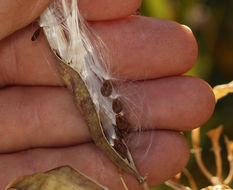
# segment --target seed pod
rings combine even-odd
[[[103,83],[102,87],[101,88],[101,94],[105,97],[109,97],[112,93],[112,85],[110,81],[109,80],[105,80]]]
[[[123,149],[121,144],[116,144],[116,151],[110,144],[107,139],[105,135],[93,102],[90,95],[88,90],[84,82],[78,73],[71,67],[67,64],[62,61],[59,57],[55,56],[57,61],[56,62],[57,67],[67,87],[74,96],[75,103],[77,108],[85,120],[89,128],[90,133],[92,138],[95,143],[108,157],[118,168],[130,174],[136,178],[140,184],[145,184],[145,178],[141,176],[137,170],[131,155],[126,145]],[[56,52],[53,53],[56,55]],[[124,155],[124,157],[121,156]],[[126,151],[125,149],[126,146]]]
[[[119,114],[123,109],[123,107],[121,101],[117,98],[113,100],[112,103],[112,108],[115,113]]]
[[[34,41],[39,37],[40,33],[40,26],[33,34],[31,38],[31,41]]]

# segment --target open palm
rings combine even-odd
[[[35,42],[31,42],[31,36],[38,26],[31,24],[49,4],[49,0],[27,0],[13,1],[0,0],[0,93],[0,170],[0,189],[4,188],[10,180],[16,177],[40,171],[48,170],[58,166],[68,164],[112,189],[118,190],[122,188],[117,169],[99,149],[92,143],[86,124],[75,107],[71,96],[57,73],[52,54],[43,33]],[[171,21],[137,16],[128,16],[135,12],[140,5],[141,0],[80,0],[79,4],[83,15],[102,38],[108,47],[112,60],[111,64],[112,72],[116,77],[136,81],[138,88],[137,96],[130,98],[136,104],[141,93],[144,99],[143,108],[144,112],[141,120],[144,132],[140,135],[141,143],[133,155],[141,173],[148,176],[148,182],[151,186],[161,183],[174,175],[185,167],[189,157],[189,148],[185,139],[179,132],[190,130],[201,125],[209,118],[213,111],[215,103],[213,93],[207,83],[194,77],[182,76],[182,74],[191,69],[195,62],[197,54],[197,45],[192,33],[188,28]],[[138,186],[136,180],[126,174],[125,178],[128,185],[136,190]],[[139,162],[148,143],[148,141],[153,133],[150,149],[143,162]],[[134,87],[127,84],[127,91],[131,92]],[[136,114],[140,114],[140,110],[136,110]]]

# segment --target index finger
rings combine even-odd
[[[108,48],[108,54],[111,60],[107,62],[110,74],[114,77],[129,80],[141,80],[158,78],[182,74],[189,70],[194,65],[197,55],[197,47],[195,39],[191,31],[179,24],[171,21],[160,19],[150,18],[138,16],[131,16],[127,18],[110,22],[92,22],[92,27],[99,35]],[[51,53],[46,40],[42,35],[35,43],[30,40],[34,30],[30,26],[3,40],[0,44],[0,86],[13,85],[61,85],[59,78],[55,73],[56,72],[54,60],[54,57]]]
[[[0,40],[19,29],[29,24],[38,17],[49,4],[52,0],[22,0],[18,1],[12,0],[0,0],[0,29],[1,27],[0,34]],[[141,0],[109,0],[79,0],[80,9],[84,17],[88,20],[106,20],[115,19],[128,16],[138,9],[141,3]]]

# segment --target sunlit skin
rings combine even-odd
[[[49,4],[49,0],[28,0],[12,1],[0,0],[0,61],[0,156],[0,185],[0,189],[4,188],[10,180],[16,177],[40,171],[44,171],[62,165],[70,165],[113,190],[123,189],[117,169],[108,159],[92,142],[86,124],[74,106],[72,98],[56,71],[53,56],[42,32],[35,42],[30,40],[38,26],[32,23]],[[181,75],[193,67],[197,56],[197,43],[190,29],[174,22],[160,19],[135,16],[131,16],[139,7],[142,0],[80,0],[80,9],[87,20],[91,20],[90,24],[102,38],[109,49],[111,60],[111,71],[115,77],[135,81],[138,91],[133,93],[138,95],[129,97],[132,102],[140,102],[139,98],[143,96],[143,103],[141,109],[134,111],[139,116],[144,109],[140,122],[144,131],[140,136],[139,147],[133,153],[137,167],[143,175],[148,176],[148,182],[151,187],[168,179],[184,168],[189,158],[189,148],[185,138],[179,133],[198,127],[208,120],[214,110],[215,100],[211,89],[207,83],[200,79]],[[139,189],[136,180],[125,173],[126,183],[133,189]],[[128,83],[121,86],[119,90],[124,94],[129,95],[135,88]],[[143,155],[149,143],[151,145],[146,156]],[[129,116],[130,123],[134,124],[133,114]],[[137,141],[137,135],[134,140]]]

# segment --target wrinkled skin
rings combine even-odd
[[[143,109],[143,114],[140,118],[143,131],[140,136],[135,136],[134,141],[139,143],[137,148],[133,152],[136,164],[141,173],[148,176],[148,182],[151,187],[166,180],[184,168],[189,158],[189,148],[185,138],[178,132],[190,130],[199,126],[208,120],[214,109],[215,101],[211,88],[203,81],[197,78],[181,75],[193,67],[197,56],[197,44],[191,31],[186,27],[174,22],[166,20],[136,16],[131,16],[140,6],[141,0],[79,0],[80,8],[85,18],[90,21],[90,25],[96,30],[108,47],[111,58],[111,71],[115,77],[135,81],[137,88],[129,83],[120,85],[120,92],[127,94],[133,91],[137,95],[129,98],[135,105],[143,99],[143,103],[134,111],[138,117]],[[43,33],[32,43],[31,38],[37,28],[36,24],[31,24],[49,4],[49,0],[30,0],[10,1],[0,0],[0,88],[0,168],[4,171],[0,175],[0,189],[4,188],[10,180],[16,177],[40,171],[45,171],[58,166],[68,164],[113,190],[123,189],[116,167],[106,157],[92,142],[86,125],[73,103],[72,97],[65,87],[56,70],[53,57]],[[137,181],[129,175],[125,175],[126,182],[130,188],[139,189]]]

